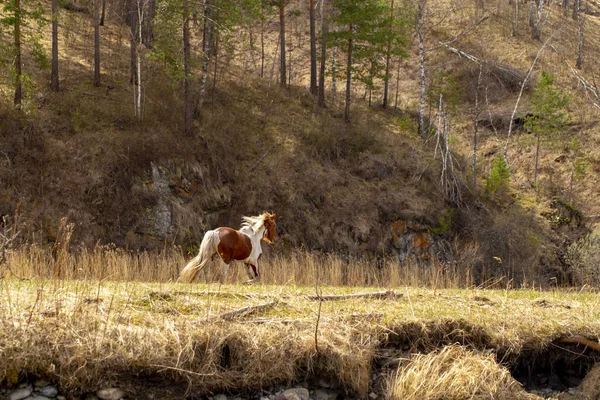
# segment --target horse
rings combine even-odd
[[[258,261],[262,253],[261,240],[271,244],[276,238],[276,225],[275,220],[276,214],[264,213],[258,216],[248,217],[242,217],[242,224],[239,230],[227,227],[220,227],[206,232],[201,243],[198,255],[189,262],[181,272],[178,282],[192,283],[209,261],[214,259],[218,254],[222,260],[221,275],[221,283],[224,279],[231,261],[235,260],[242,261],[245,265],[250,282],[260,279]]]

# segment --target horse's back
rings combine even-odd
[[[218,252],[225,262],[228,263],[232,260],[244,260],[250,256],[252,249],[252,244],[250,239],[247,235],[229,227],[218,228],[219,238]]]

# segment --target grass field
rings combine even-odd
[[[583,345],[561,343],[561,339],[581,336],[597,343],[600,332],[599,294],[582,291],[566,291],[417,288],[383,284],[367,287],[318,286],[294,283],[271,285],[149,283],[123,279],[118,280],[34,278],[27,280],[0,278],[0,381],[12,386],[26,375],[49,378],[74,395],[106,384],[117,384],[134,393],[152,385],[161,398],[183,398],[187,393],[242,392],[276,384],[308,381],[325,377],[353,398],[364,398],[373,390],[389,398],[464,398],[464,390],[481,398],[530,398],[512,376],[520,373],[559,364],[586,372],[599,356]],[[316,291],[323,295],[361,293],[391,290],[404,296],[380,298],[346,298],[324,301],[314,298]],[[252,306],[265,306],[232,316],[225,313]],[[444,379],[456,382],[463,378],[467,384],[444,385]]]

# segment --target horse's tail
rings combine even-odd
[[[204,268],[206,264],[217,251],[217,247],[220,240],[217,230],[210,230],[205,235],[202,241],[198,255],[191,260],[190,261],[181,272],[177,282],[192,283],[198,275],[200,271]]]

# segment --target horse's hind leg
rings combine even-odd
[[[225,277],[229,268],[229,264],[224,261],[222,262],[221,271],[221,280],[220,278],[221,283],[224,283],[225,279]]]

